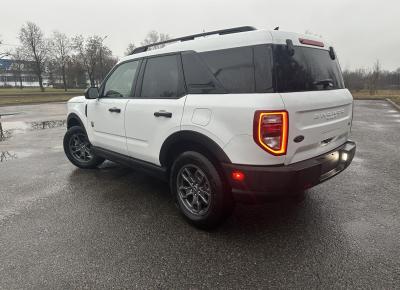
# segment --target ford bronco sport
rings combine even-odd
[[[108,74],[99,88],[89,88],[82,97],[72,98],[68,103],[67,131],[64,138],[65,154],[73,164],[81,168],[95,168],[106,159],[133,167],[169,181],[171,191],[182,214],[197,227],[214,227],[230,214],[236,201],[257,202],[270,195],[289,195],[296,196],[305,190],[329,179],[344,170],[351,163],[357,145],[348,139],[352,123],[353,97],[345,87],[335,50],[323,40],[288,32],[257,30],[252,27],[239,27],[183,37],[137,48],[128,56],[123,58]],[[161,44],[166,46],[156,49]]]

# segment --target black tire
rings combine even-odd
[[[95,155],[91,150],[91,145],[88,139],[87,135],[85,131],[82,127],[78,126],[74,126],[68,129],[64,137],[63,142],[64,151],[67,157],[71,163],[80,168],[85,169],[92,169],[103,163],[105,159]],[[79,148],[83,148],[80,150],[73,150],[79,146],[75,146],[79,141],[82,142]],[[76,142],[73,140],[79,140]],[[81,158],[78,157],[81,156]]]
[[[171,168],[170,181],[171,191],[180,210],[184,217],[192,224],[201,229],[211,229],[221,224],[231,213],[234,207],[234,203],[231,192],[224,181],[223,175],[219,173],[217,169],[211,161],[201,154],[193,151],[187,151],[178,156]],[[186,170],[192,171],[192,177],[196,177],[195,180],[199,181],[196,186],[187,182],[183,175],[188,176],[185,172],[189,172]],[[197,205],[190,209],[190,202],[195,204],[194,200],[197,193]],[[199,203],[203,203],[205,209],[200,211]],[[204,200],[207,195],[208,205],[205,205]],[[183,182],[187,185],[186,187],[181,183]],[[209,191],[209,195],[203,194]],[[181,188],[188,188],[187,191]],[[192,192],[192,195],[188,194],[188,192]],[[182,197],[186,194],[186,198]],[[196,213],[193,211],[199,211]]]

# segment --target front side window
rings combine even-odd
[[[146,98],[176,98],[180,96],[182,92],[181,87],[180,73],[178,65],[179,64],[178,55],[166,55],[168,56],[153,57],[148,59],[143,77],[142,89],[141,93],[141,97]]]
[[[125,63],[118,66],[112,73],[105,83],[104,88],[103,96],[106,97],[116,98],[127,97],[131,96],[132,87],[133,85],[135,76],[139,65],[139,61],[133,61]]]

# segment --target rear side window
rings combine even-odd
[[[142,85],[141,96],[145,98],[177,98],[182,95],[182,85],[181,74],[179,69],[178,56],[176,55],[169,55],[165,56],[149,58],[146,65]]]
[[[231,93],[235,94],[244,93],[266,93],[273,92],[272,71],[273,71],[272,60],[272,50],[271,45],[259,45],[257,46],[251,46],[212,51],[199,53],[191,52],[182,53],[182,59],[187,87],[189,93],[213,94],[222,93]]]
[[[215,78],[210,69],[206,66],[204,62],[196,52],[183,52],[182,55],[182,61],[187,89],[189,94],[211,94],[224,93],[225,91],[219,81]]]
[[[240,48],[237,48],[206,52],[199,53],[200,56],[211,71],[214,76],[228,93],[248,93],[255,92],[254,70],[253,59],[253,51],[252,47],[244,47]]]
[[[273,70],[272,49],[272,45],[260,45],[258,46],[254,46],[254,59],[255,75],[256,93],[270,93],[274,92],[273,81]]]
[[[339,65],[336,59],[332,60],[329,54],[329,51],[315,48],[303,47],[294,47],[294,53],[291,57],[285,45],[275,45],[273,54],[274,58],[276,86],[276,92],[283,92],[316,91],[320,90],[335,89],[340,89],[344,88],[344,85]]]

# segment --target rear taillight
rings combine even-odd
[[[287,149],[288,127],[288,113],[285,111],[272,112],[268,111],[256,111],[255,113],[254,120],[253,137],[256,143],[262,148],[266,151],[274,155],[285,155]]]

